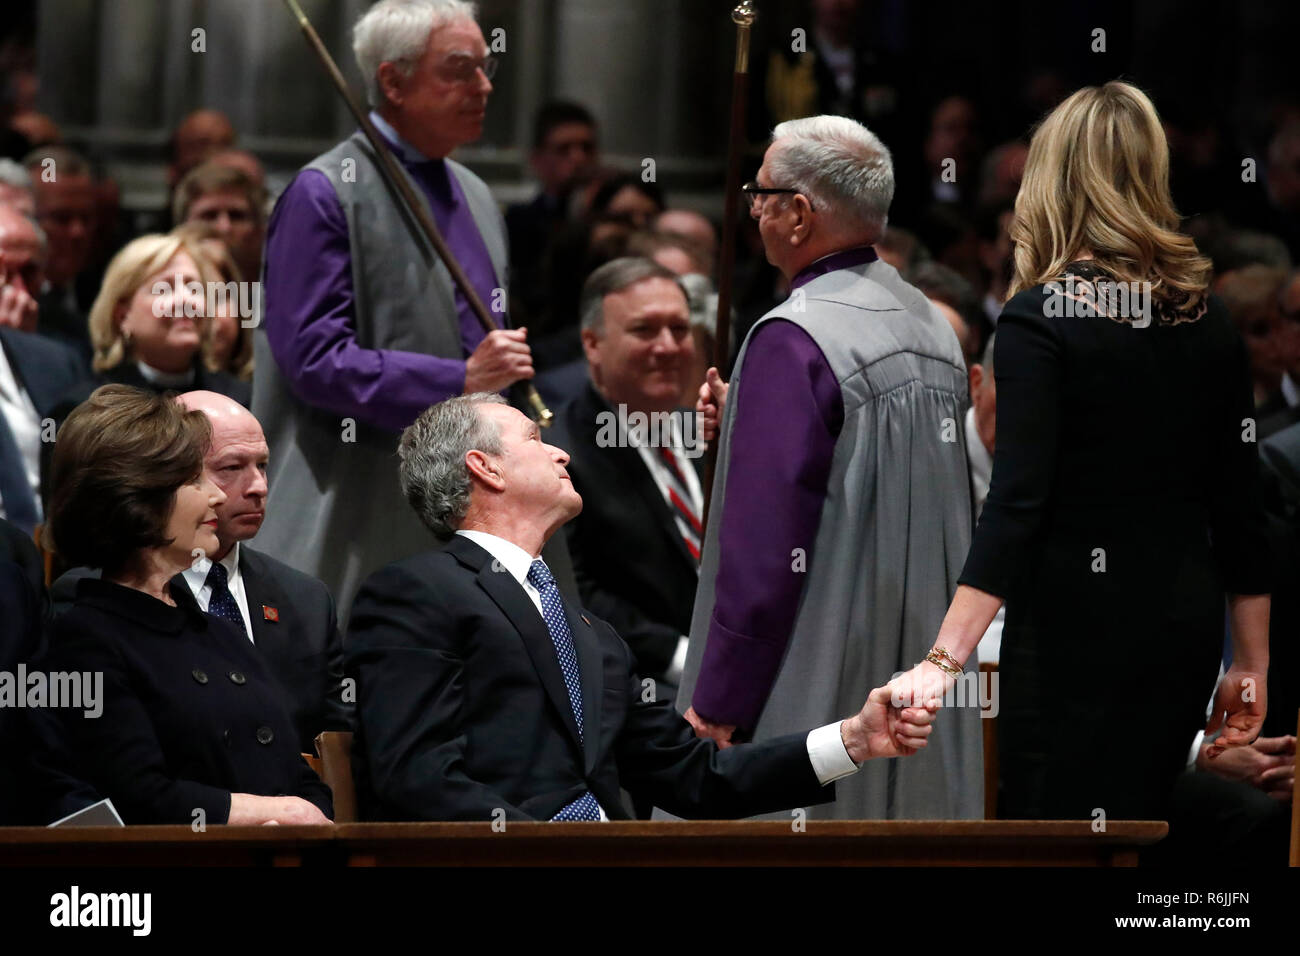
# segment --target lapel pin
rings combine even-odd
[[[278,623],[279,619],[278,609],[274,607],[263,605],[262,607],[264,618],[265,620]]]
[[[580,614],[581,619],[586,626],[591,627],[590,622],[585,615]]]

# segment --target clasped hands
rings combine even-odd
[[[873,758],[908,756],[925,747],[946,688],[943,680],[931,678],[928,671],[933,669],[941,679],[953,680],[935,666],[918,667],[883,686],[872,690],[859,713],[841,722],[841,736],[850,759],[859,764]],[[730,748],[736,725],[711,722],[690,707],[684,715],[699,737],[714,740],[720,749]]]

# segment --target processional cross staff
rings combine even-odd
[[[724,207],[717,286],[718,295],[713,357],[713,363],[720,371],[725,369],[730,353],[731,302],[739,205],[741,155],[745,140],[745,117],[749,72],[750,31],[758,15],[751,0],[744,0],[731,11],[731,18],[736,27],[736,52],[733,79],[724,200]],[[718,440],[709,446],[705,471],[703,524],[707,527],[717,455]]]

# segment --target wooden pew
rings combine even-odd
[[[495,829],[492,823],[351,823],[325,827],[210,827],[198,833],[187,826],[149,826],[118,828],[0,828],[0,866],[158,865],[165,866],[257,865],[262,866],[591,866],[1133,866],[1140,848],[1164,838],[1168,828],[1164,821],[1110,821],[1105,832],[1094,832],[1090,821],[810,821],[797,826],[792,822],[768,821],[565,823],[508,823]]]

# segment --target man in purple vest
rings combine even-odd
[[[381,0],[354,27],[354,51],[374,110],[370,115],[476,290],[502,328],[485,332],[439,258],[384,180],[369,142],[359,132],[308,164],[283,193],[270,220],[265,260],[263,323],[255,341],[257,374],[253,405],[274,451],[269,470],[272,494],[261,542],[271,554],[328,583],[344,620],[361,577],[393,560],[427,549],[432,540],[412,517],[400,493],[394,452],[398,434],[430,405],[465,392],[498,392],[534,373],[524,329],[505,329],[506,242],[499,209],[482,180],[447,156],[480,136],[495,66],[469,4],[458,0]]]

